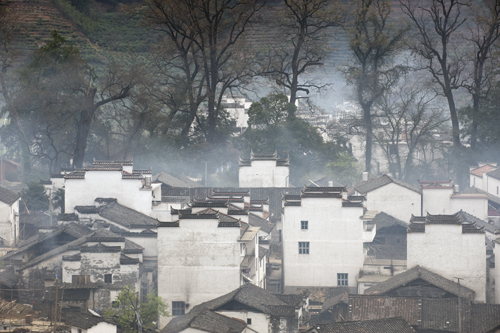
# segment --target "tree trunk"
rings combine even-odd
[[[364,119],[365,123],[366,135],[365,158],[365,171],[369,173],[371,173],[371,169],[372,149],[372,142],[373,128],[372,124],[371,113],[370,114],[371,108],[368,106],[366,104],[363,108]]]
[[[73,166],[80,169],[82,168],[86,150],[88,137],[95,112],[97,108],[94,104],[94,97],[96,92],[96,88],[89,88],[89,91],[85,94],[84,109],[80,113],[80,118],[77,123],[77,127],[76,140],[73,157]]]

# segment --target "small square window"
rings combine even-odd
[[[338,273],[337,276],[337,282],[338,286],[348,286],[348,273]]]
[[[251,325],[252,323],[252,319],[251,318],[247,318],[247,325]]]
[[[112,274],[105,274],[104,277],[104,282],[107,283],[112,283]]]
[[[299,254],[309,254],[309,242],[299,242]]]
[[[185,302],[179,301],[173,301],[172,304],[172,315],[175,316],[184,315],[185,313]]]
[[[308,230],[308,221],[301,221],[301,230]]]

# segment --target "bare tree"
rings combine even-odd
[[[329,51],[328,45],[333,37],[333,27],[341,26],[345,21],[345,9],[338,0],[284,0],[277,9],[275,15],[272,16],[274,23],[278,25],[276,39],[270,47],[265,57],[265,74],[275,80],[278,85],[287,89],[290,94],[290,103],[295,104],[299,90],[308,94],[311,89],[321,89],[326,85],[316,82],[311,82],[302,78],[313,70],[323,66]]]
[[[459,121],[453,91],[463,86],[464,80],[463,76],[466,64],[465,60],[458,44],[459,30],[466,22],[465,11],[472,3],[468,0],[427,0],[423,1],[405,0],[400,0],[402,10],[408,17],[412,23],[415,30],[414,40],[410,48],[425,61],[421,68],[429,71],[434,81],[440,87],[440,92],[447,100],[452,126],[452,132],[453,146],[461,147]]]
[[[355,92],[355,99],[361,108],[366,133],[365,164],[366,171],[371,172],[373,122],[372,115],[372,108],[386,91],[396,83],[401,73],[405,70],[404,66],[393,64],[394,56],[401,50],[403,45],[402,40],[409,27],[390,20],[391,9],[390,2],[386,0],[357,0],[356,4],[354,22],[347,29],[350,41],[350,47],[353,56],[352,61],[344,71],[348,84],[353,85]]]
[[[250,69],[253,57],[245,48],[244,37],[251,20],[254,16],[263,6],[265,2],[254,0],[244,0],[235,2],[231,0],[188,0],[184,1],[166,0],[145,0],[142,14],[152,28],[162,31],[176,50],[175,56],[179,56],[178,65],[183,73],[187,96],[190,105],[189,116],[194,119],[200,99],[206,97],[206,104],[208,123],[202,127],[206,134],[207,140],[212,143],[217,140],[217,122],[220,114],[223,95],[230,90],[243,85],[252,73]]]
[[[402,76],[395,87],[383,95],[377,109],[377,117],[380,124],[375,128],[380,134],[374,136],[378,145],[384,153],[389,164],[389,170],[396,178],[407,181],[412,176],[415,165],[423,161],[416,161],[417,154],[426,152],[434,141],[432,134],[443,127],[450,119],[444,115],[441,108],[436,100],[436,93],[430,86],[428,82],[412,73]]]
[[[465,85],[471,94],[473,103],[470,116],[471,120],[470,133],[470,144],[472,149],[475,150],[477,142],[478,125],[481,108],[482,100],[488,96],[492,86],[492,80],[496,73],[498,57],[494,57],[493,48],[500,36],[500,1],[496,0],[483,0],[478,3],[473,3],[468,27],[468,34],[463,37],[473,45],[473,52],[472,56],[473,70],[468,81]]]

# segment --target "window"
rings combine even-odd
[[[301,230],[308,230],[308,221],[301,221]]]
[[[499,195],[499,187],[497,186],[496,190],[496,194]]]
[[[173,301],[172,304],[172,314],[173,316],[184,315],[185,313],[185,303],[180,301]]]
[[[347,286],[348,284],[348,273],[338,273],[337,276],[337,285],[340,286]]]
[[[72,275],[72,284],[74,284],[85,285],[90,284],[90,275]]]
[[[251,318],[247,318],[247,325],[251,325],[252,323],[252,319]]]
[[[112,274],[105,274],[104,277],[104,282],[107,283],[112,283]]]
[[[309,254],[309,242],[299,242],[299,254]]]

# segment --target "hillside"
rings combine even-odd
[[[137,57],[143,56],[148,50],[148,45],[154,44],[154,36],[144,28],[137,25],[137,21],[123,14],[116,8],[107,7],[103,4],[96,2],[95,14],[92,19],[86,17],[73,8],[64,0],[10,0],[6,2],[14,11],[18,12],[22,23],[22,29],[16,41],[16,45],[23,52],[23,60],[27,60],[35,49],[50,38],[51,31],[55,29],[60,33],[70,42],[76,45],[80,50],[83,56],[94,66],[98,67],[113,60],[123,63],[130,61],[132,52]]]

